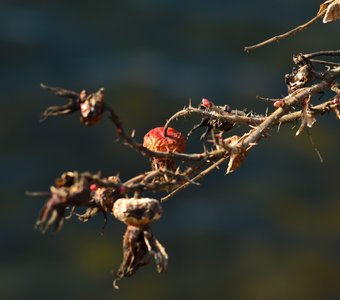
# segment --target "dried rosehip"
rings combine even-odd
[[[158,273],[163,272],[167,270],[168,256],[165,249],[161,244],[154,236],[150,227],[150,223],[160,218],[162,213],[162,208],[158,200],[149,198],[121,198],[116,200],[112,211],[115,217],[119,220],[128,225],[123,240],[123,260],[117,272],[112,286],[118,290],[117,282],[124,277],[130,277],[142,266],[146,265],[150,262],[150,258],[154,257]]]
[[[132,198],[128,199],[126,198],[122,198],[116,200],[113,207],[113,213],[116,218],[121,221],[128,225],[139,227],[144,226],[160,218],[162,214],[162,208],[158,200],[149,198]]]
[[[185,152],[186,146],[186,140],[180,132],[174,129],[169,127],[165,136],[164,127],[158,127],[149,131],[144,137],[143,146],[149,149],[154,151],[169,152],[177,152],[181,153]],[[152,169],[155,170],[160,168],[164,168],[168,169],[175,170],[175,165],[173,159],[168,159],[152,158]]]
[[[96,92],[92,94],[87,95],[85,90],[80,93],[80,122],[87,126],[91,126],[97,124],[101,119],[104,109],[104,89],[102,88]]]

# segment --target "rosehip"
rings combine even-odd
[[[185,152],[186,144],[186,140],[180,132],[174,129],[169,127],[167,130],[167,134],[165,137],[164,127],[158,127],[149,131],[144,137],[143,146],[153,151],[170,152],[177,152],[181,153]],[[175,170],[174,162],[170,159],[153,158],[152,163],[152,167],[154,170],[162,167],[169,168]]]

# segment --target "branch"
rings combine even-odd
[[[291,73],[285,76],[288,91],[288,95],[273,102],[274,112],[265,115],[257,114],[252,111],[232,109],[227,105],[217,106],[205,97],[197,108],[190,105],[171,116],[164,126],[153,129],[145,135],[143,144],[136,141],[134,135],[127,134],[122,122],[114,110],[105,101],[103,88],[89,94],[84,91],[78,93],[64,89],[42,85],[42,87],[51,91],[58,96],[67,97],[69,102],[65,105],[48,107],[43,114],[44,119],[50,116],[60,116],[79,112],[80,122],[86,126],[97,125],[106,111],[119,137],[124,144],[151,160],[151,169],[124,181],[118,176],[102,177],[100,173],[94,174],[87,172],[65,172],[57,179],[48,192],[26,192],[30,196],[49,197],[41,210],[35,227],[43,233],[50,231],[55,232],[61,229],[64,221],[75,214],[81,222],[85,222],[99,213],[103,215],[105,226],[108,214],[125,223],[127,227],[123,241],[123,261],[112,284],[117,288],[117,281],[124,277],[133,275],[139,267],[145,265],[153,258],[160,273],[166,270],[168,257],[165,249],[154,236],[151,230],[150,223],[160,218],[162,211],[161,202],[166,201],[191,184],[195,185],[213,170],[228,162],[226,173],[228,174],[237,170],[253,147],[259,144],[263,137],[267,137],[271,129],[282,124],[302,121],[296,134],[312,127],[316,121],[316,116],[333,110],[339,120],[340,91],[335,80],[340,77],[340,67],[337,62],[321,61],[313,58],[321,56],[340,56],[340,50],[334,51],[323,51],[307,54],[297,54],[293,59],[295,65]],[[201,127],[205,127],[207,131],[199,138],[209,143],[209,150],[203,141],[203,151],[196,153],[184,153],[186,141],[194,136],[190,133]],[[200,116],[201,123],[194,125],[185,137],[170,126],[175,120],[193,114]],[[313,95],[329,91],[335,94],[333,98],[316,105],[312,105]],[[325,65],[326,69],[317,73],[314,64]],[[239,128],[239,135],[228,135],[235,127]],[[320,155],[310,135],[309,137],[315,150]],[[160,200],[152,199],[150,195],[156,195]],[[66,211],[71,211],[67,217]]]

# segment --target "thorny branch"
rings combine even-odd
[[[267,137],[271,129],[282,124],[300,122],[301,124],[296,134],[300,134],[306,127],[310,128],[316,123],[316,117],[333,110],[337,119],[340,119],[339,106],[340,92],[336,81],[340,76],[340,67],[337,62],[319,61],[313,58],[323,56],[339,56],[340,50],[295,55],[293,59],[295,65],[291,73],[285,76],[288,93],[284,98],[272,99],[274,111],[263,115],[246,110],[231,109],[228,105],[218,106],[204,97],[198,108],[190,105],[171,116],[163,127],[154,128],[144,136],[144,143],[137,142],[133,134],[127,134],[121,121],[113,108],[104,102],[104,88],[100,89],[96,92],[89,94],[85,91],[78,93],[60,88],[50,87],[42,84],[41,86],[59,96],[68,98],[68,104],[48,107],[42,114],[42,121],[51,116],[60,116],[79,112],[81,123],[87,126],[96,125],[101,119],[103,114],[107,112],[116,129],[117,134],[124,144],[150,159],[152,169],[124,181],[118,176],[102,177],[100,173],[96,174],[75,171],[63,173],[55,182],[49,192],[29,192],[28,196],[37,196],[50,197],[42,208],[35,226],[44,234],[53,226],[52,232],[59,231],[64,220],[76,215],[80,221],[85,222],[99,213],[103,214],[105,224],[109,214],[128,225],[123,242],[123,261],[112,284],[117,288],[117,281],[124,277],[133,275],[139,267],[145,265],[154,257],[158,272],[166,271],[168,257],[164,248],[151,232],[150,223],[160,218],[163,211],[159,200],[146,198],[155,193],[162,201],[168,200],[181,190],[191,184],[195,184],[213,170],[228,161],[227,174],[233,172],[243,163],[251,148],[257,145],[263,137]],[[193,126],[186,137],[169,126],[178,119],[190,115],[198,115],[202,122]],[[206,130],[201,139],[210,144],[209,150],[203,143],[203,151],[196,153],[185,153],[186,142],[194,137],[194,131],[204,126]],[[327,91],[335,94],[329,99],[313,106],[313,102],[319,101],[319,94]],[[229,135],[229,131],[237,126],[242,133],[238,135]],[[82,213],[78,212],[79,207],[85,209]],[[71,212],[66,216],[67,211]]]

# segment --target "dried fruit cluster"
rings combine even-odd
[[[35,227],[45,234],[53,225],[52,232],[60,229],[64,220],[76,215],[80,221],[85,222],[99,213],[103,213],[105,224],[109,214],[128,225],[123,240],[123,260],[116,274],[113,284],[117,289],[117,280],[133,275],[139,267],[148,263],[153,258],[160,273],[167,269],[168,256],[164,248],[151,232],[150,224],[160,218],[163,211],[160,203],[166,200],[182,189],[191,184],[197,184],[200,179],[223,163],[228,161],[227,173],[235,171],[244,161],[251,148],[257,145],[262,138],[268,136],[268,132],[274,127],[286,123],[301,122],[297,135],[316,124],[317,116],[333,110],[337,119],[340,119],[339,107],[340,91],[337,85],[337,80],[340,76],[340,63],[315,59],[321,56],[340,56],[340,51],[324,51],[315,53],[295,55],[293,60],[295,65],[291,73],[285,76],[288,93],[285,97],[278,99],[266,99],[273,102],[272,112],[259,114],[243,109],[232,109],[227,105],[218,106],[206,98],[196,107],[190,105],[174,114],[163,126],[152,129],[144,136],[143,144],[135,140],[134,136],[127,134],[120,119],[113,109],[104,102],[104,89],[99,89],[96,93],[89,94],[84,91],[77,92],[41,85],[55,94],[70,99],[66,105],[53,106],[46,109],[42,117],[65,115],[77,112],[80,114],[80,122],[87,126],[96,125],[101,119],[103,114],[107,112],[116,129],[117,136],[127,145],[150,159],[152,169],[125,181],[117,176],[102,177],[98,174],[92,174],[88,172],[64,172],[47,193],[28,193],[33,196],[45,196],[50,197],[42,208]],[[169,126],[173,121],[190,114],[195,114],[201,117],[201,122],[188,131],[186,136]],[[200,139],[204,145],[201,153],[186,153],[186,143],[189,138],[195,138],[193,132],[201,127],[207,127]],[[321,98],[314,96],[329,90],[335,95],[321,103],[315,104]],[[241,127],[243,134],[228,135],[234,127]],[[76,210],[84,207],[86,211],[81,214]],[[149,198],[155,193],[160,200]],[[67,209],[71,213],[66,216]]]

